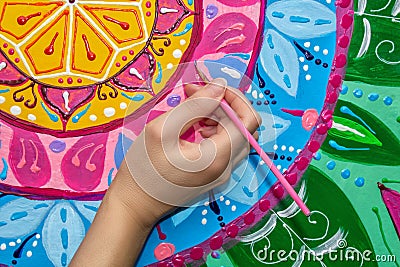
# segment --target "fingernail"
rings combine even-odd
[[[227,81],[223,78],[216,78],[218,79],[214,79],[211,83],[214,85],[212,89],[215,96],[221,96],[225,91],[225,89],[227,85]]]

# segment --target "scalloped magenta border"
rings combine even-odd
[[[353,30],[353,0],[337,0],[335,3],[337,9],[336,11],[337,23],[336,50],[326,91],[326,96],[324,105],[321,113],[316,123],[316,127],[311,136],[309,141],[285,174],[286,179],[295,187],[299,182],[301,177],[307,168],[313,155],[320,147],[326,138],[327,132],[332,125],[332,115],[338,99],[341,88],[342,80],[345,74],[345,69],[347,61],[347,54]],[[270,190],[247,212],[240,216],[217,232],[209,239],[193,247],[180,252],[160,262],[148,265],[148,266],[167,267],[169,266],[180,267],[187,263],[197,266],[203,264],[205,258],[211,251],[220,249],[225,244],[238,242],[235,238],[239,233],[245,231],[258,222],[268,213],[269,209],[277,205],[280,200],[284,198],[287,194],[280,183],[276,182]]]

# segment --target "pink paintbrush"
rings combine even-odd
[[[265,163],[270,169],[280,182],[286,190],[302,211],[306,216],[310,216],[310,211],[308,208],[289,183],[285,178],[280,172],[260,146],[256,140],[243,124],[241,120],[237,116],[235,112],[224,99],[221,102],[221,106],[222,108],[228,116],[234,123],[240,131],[245,138],[247,139],[250,144],[260,156]],[[198,74],[202,80],[206,83],[210,83],[210,81],[202,71],[197,67],[197,62],[194,62],[194,65]]]

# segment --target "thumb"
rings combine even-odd
[[[214,93],[218,94],[219,93],[218,90],[220,87],[215,87],[219,85],[222,87],[226,88],[227,86],[227,82],[226,80],[222,78],[218,78],[208,83],[206,86],[197,84],[189,83],[184,85],[185,92],[188,97],[192,97],[195,94],[204,89],[208,90],[207,94],[208,93],[210,93],[214,92]],[[213,91],[212,92],[208,92],[211,91]]]

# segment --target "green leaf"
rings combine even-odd
[[[362,125],[358,123],[343,117],[334,116],[333,120],[334,122],[333,126],[328,133],[329,136],[335,139],[339,139],[340,138],[345,139],[364,144],[382,146],[382,143],[367,129]]]
[[[345,101],[339,99],[334,114],[334,119],[335,123],[340,123],[356,130],[360,133],[365,135],[365,138],[346,132],[341,132],[332,127],[328,132],[327,138],[321,147],[322,150],[328,153],[333,157],[342,160],[372,165],[379,165],[396,166],[400,165],[400,158],[398,154],[400,150],[400,141],[392,131],[378,118],[366,110],[352,103]],[[344,108],[357,116],[357,117],[345,112],[340,111]]]

